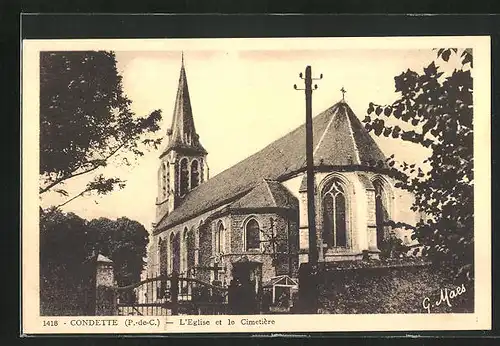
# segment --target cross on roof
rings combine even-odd
[[[342,92],[342,100],[344,100],[344,96],[347,91],[343,88],[345,87],[342,87],[340,91]]]

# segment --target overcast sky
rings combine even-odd
[[[317,81],[318,90],[313,93],[313,116],[331,106],[342,98],[340,90],[343,86],[347,91],[345,99],[360,119],[364,118],[370,101],[383,104],[393,102],[398,96],[394,91],[394,77],[409,68],[419,72],[435,58],[435,52],[430,49],[418,50],[361,50],[351,49],[337,50],[325,48],[321,50],[238,50],[234,49],[202,50],[187,49],[183,52],[195,124],[201,142],[208,152],[208,162],[211,177],[233,165],[304,123],[305,119],[304,92],[293,90],[293,84],[302,82],[298,75],[308,65],[312,66],[313,77],[323,73],[323,80]],[[123,77],[124,91],[132,101],[132,110],[139,115],[144,115],[157,108],[163,111],[162,134],[170,127],[181,62],[181,50],[159,52],[117,51],[118,68]],[[110,167],[105,170],[109,173],[115,173],[127,181],[127,187],[108,196],[80,198],[68,204],[64,209],[89,219],[102,216],[113,218],[124,216],[140,221],[149,230],[155,215],[155,200],[157,189],[157,173],[160,151],[151,151],[130,167]],[[425,155],[419,148],[399,141],[375,138],[384,153],[388,156],[395,152],[398,158],[420,162]],[[84,182],[89,180],[86,176],[67,184],[68,191],[78,192]],[[58,202],[54,195],[44,197],[43,206]]]

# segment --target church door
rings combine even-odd
[[[241,305],[242,313],[249,314],[257,313],[259,309],[258,298],[260,294],[262,282],[261,268],[259,263],[246,262],[244,263],[233,263],[233,269],[232,273],[233,279],[238,281],[240,283],[241,291]]]

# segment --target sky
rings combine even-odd
[[[293,85],[303,86],[299,74],[308,65],[312,66],[313,78],[323,74],[323,79],[316,81],[318,88],[313,94],[313,117],[342,99],[341,87],[346,89],[345,100],[361,120],[365,117],[369,102],[389,104],[399,97],[394,91],[394,77],[409,68],[420,73],[435,58],[436,52],[430,49],[339,49],[251,50],[231,49],[229,45],[227,49],[184,49],[184,59],[195,125],[202,144],[209,153],[207,159],[211,177],[251,155],[305,122],[305,104],[303,91],[294,90]],[[181,63],[181,50],[166,50],[162,51],[116,51],[117,67],[123,78],[124,91],[132,101],[131,109],[139,116],[143,116],[156,109],[162,109],[161,135],[165,134],[171,123]],[[88,219],[99,217],[115,218],[124,216],[139,221],[150,231],[155,215],[155,199],[157,191],[157,173],[160,150],[151,150],[130,166],[111,165],[104,169],[103,173],[115,174],[127,181],[127,186],[106,196],[78,198],[64,207],[64,211],[70,211]],[[373,137],[387,157],[394,153],[398,158],[419,163],[429,153],[409,143],[383,138]],[[77,193],[91,176],[87,175],[70,181],[64,187],[71,193]],[[61,200],[54,194],[47,194],[41,201],[42,206],[57,204]],[[449,71],[453,61],[444,68]]]

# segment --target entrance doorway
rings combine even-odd
[[[259,306],[262,290],[262,264],[257,262],[243,262],[233,262],[232,277],[238,284],[241,290],[239,296],[241,300],[239,303],[243,313],[250,314],[258,313],[260,306]]]

